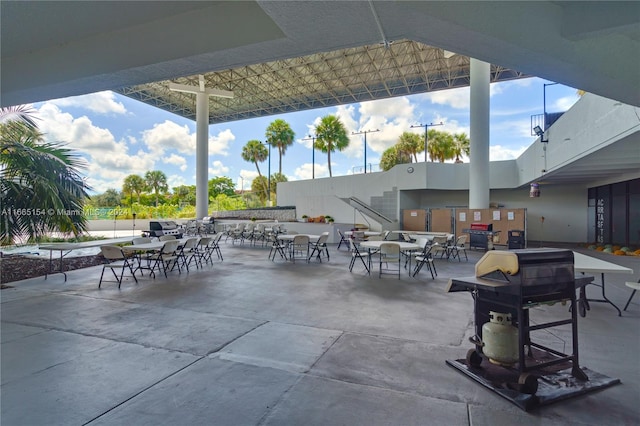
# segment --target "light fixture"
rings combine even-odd
[[[545,139],[544,136],[544,130],[538,125],[536,125],[533,129],[534,133],[541,138],[540,142],[547,143],[549,139]]]
[[[415,125],[411,125],[410,128],[419,127],[424,127],[425,129],[425,146],[424,144],[425,150],[425,163],[427,162],[427,158],[428,148],[427,150],[428,144],[428,128],[431,127],[443,125],[443,121],[438,123],[432,123],[423,125],[421,124]]]
[[[540,197],[540,192],[539,183],[532,183],[530,184],[530,188],[529,197],[532,198],[536,198]]]

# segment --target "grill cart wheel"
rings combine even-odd
[[[528,373],[522,373],[519,377],[518,382],[521,392],[524,393],[533,395],[537,392],[538,386],[538,381],[536,376],[532,374]]]
[[[467,353],[466,359],[467,365],[471,366],[472,367],[479,367],[481,364],[483,359],[481,354],[475,349],[470,349]]]

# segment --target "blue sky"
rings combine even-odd
[[[94,193],[101,193],[110,188],[121,189],[123,180],[129,173],[142,175],[149,170],[161,170],[167,175],[170,188],[184,184],[195,185],[195,122],[106,90],[92,94],[48,101],[35,104],[40,128],[47,140],[64,142],[87,160],[87,167],[83,172]],[[455,133],[463,132],[469,135],[469,87],[299,112],[213,125],[209,126],[209,177],[224,176],[231,178],[239,189],[243,183],[246,191],[257,174],[255,165],[244,161],[240,154],[243,146],[251,139],[263,140],[267,125],[277,118],[286,119],[297,136],[282,158],[283,173],[291,180],[311,179],[312,174],[312,160],[311,141],[302,140],[310,135],[321,117],[328,114],[337,114],[350,132],[380,129],[367,135],[367,162],[376,170],[383,151],[396,143],[402,131],[410,131],[424,135],[424,128],[410,129],[411,125],[444,122],[434,129]],[[535,78],[491,84],[490,141],[490,157],[492,161],[514,159],[536,139],[530,135],[530,116],[543,113],[543,84],[551,82]],[[364,163],[363,135],[351,135],[349,149],[331,154],[333,176],[361,173]],[[575,89],[555,84],[546,88],[547,112],[566,111],[579,98]],[[326,154],[315,151],[315,178],[328,177]],[[272,150],[271,173],[278,172],[278,150]],[[259,166],[262,173],[267,174],[268,165],[266,161]]]

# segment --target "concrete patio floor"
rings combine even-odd
[[[1,292],[1,425],[8,425],[451,425],[638,425],[640,418],[640,294],[620,318],[612,306],[594,302],[585,318],[579,318],[580,365],[590,370],[621,380],[621,384],[526,412],[445,364],[446,360],[465,358],[473,331],[473,301],[469,293],[444,293],[449,277],[473,276],[475,263],[483,253],[469,250],[469,262],[436,260],[438,276],[434,281],[425,269],[414,279],[403,272],[400,280],[390,274],[378,279],[376,265],[370,277],[357,262],[352,274],[348,272],[349,253],[330,246],[331,261],[320,263],[268,261],[268,248],[222,244],[224,259],[199,270],[152,279],[125,280],[120,291],[115,283],[98,284],[101,266],[69,272],[67,282],[61,274],[22,281]],[[607,274],[607,295],[622,309],[631,291],[623,283],[639,278],[640,258],[605,255],[585,250],[581,252],[635,269],[636,276]],[[565,326],[539,332],[539,340],[561,351],[571,351],[570,328]],[[533,308],[531,321],[567,318],[567,306],[558,305]],[[599,287],[588,286],[589,297],[600,295]]]

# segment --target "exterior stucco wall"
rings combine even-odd
[[[636,148],[637,134],[640,130],[640,109],[591,94],[587,94],[550,127],[547,133],[548,143],[541,143],[539,138],[516,160],[490,162],[490,202],[510,208],[526,208],[528,217],[527,239],[540,241],[587,242],[588,229],[587,188],[640,177],[640,147]],[[339,222],[368,223],[372,229],[401,229],[402,210],[469,206],[469,164],[456,164],[423,162],[395,166],[390,171],[283,183],[278,184],[278,205],[295,205],[299,214],[316,215],[329,214]],[[593,177],[565,182],[561,180],[545,182],[545,178],[553,177],[554,172],[570,166],[575,160],[588,158],[588,165],[606,161],[606,147],[614,143],[624,144],[631,158],[627,161],[639,163],[637,170],[622,172],[616,177],[604,180],[595,173]],[[380,224],[369,218],[364,218],[340,198],[355,197],[370,205],[372,198],[395,189],[397,194],[397,208],[393,223]],[[541,182],[541,198],[529,198],[529,186],[531,182]],[[546,165],[544,149],[546,145]]]

